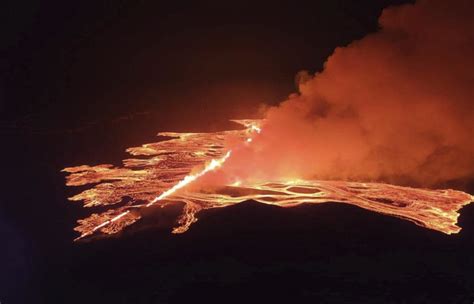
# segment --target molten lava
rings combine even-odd
[[[184,203],[184,207],[173,233],[184,233],[192,224],[197,221],[196,214],[205,209],[224,207],[248,200],[284,207],[291,207],[306,203],[340,202],[354,205],[383,214],[399,217],[413,222],[418,225],[448,234],[459,232],[461,228],[456,225],[460,209],[473,200],[473,196],[460,191],[416,189],[379,183],[367,183],[336,181],[302,180],[278,180],[253,183],[237,181],[212,187],[213,192],[198,190],[187,186],[210,172],[225,168],[225,161],[232,156],[232,152],[228,147],[228,141],[238,141],[242,145],[250,145],[257,141],[261,130],[259,121],[251,120],[237,120],[247,128],[240,130],[235,130],[212,133],[159,133],[160,136],[171,137],[171,139],[127,149],[127,152],[136,157],[123,160],[124,167],[115,167],[111,165],[83,166],[70,167],[63,170],[68,173],[67,186],[96,185],[68,199],[75,201],[84,201],[84,207],[95,208],[101,206],[111,208],[101,213],[94,213],[88,217],[78,221],[79,225],[74,229],[80,233],[79,239],[98,233],[107,234],[117,233],[141,218],[143,210],[154,205],[163,207],[174,203]]]

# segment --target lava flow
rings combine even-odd
[[[394,216],[411,221],[420,226],[439,231],[448,234],[459,232],[461,228],[456,225],[460,209],[473,200],[473,196],[460,191],[418,189],[379,183],[369,183],[338,181],[300,180],[275,180],[256,183],[242,182],[235,182],[212,187],[212,192],[193,189],[187,186],[208,173],[225,167],[225,161],[233,155],[227,144],[229,140],[238,141],[242,145],[248,145],[257,140],[260,132],[260,121],[252,120],[236,120],[246,129],[209,133],[158,133],[170,139],[127,149],[126,151],[137,158],[124,159],[122,168],[110,165],[84,166],[69,167],[62,170],[68,173],[67,186],[80,186],[90,184],[95,184],[92,188],[70,198],[73,201],[83,201],[85,208],[110,208],[102,213],[94,213],[88,217],[78,221],[79,225],[74,229],[81,234],[76,240],[99,233],[106,235],[117,233],[141,218],[143,209],[156,205],[161,207],[178,203],[184,203],[184,207],[173,233],[184,233],[192,224],[197,221],[196,214],[205,209],[224,207],[248,200],[284,207],[291,207],[306,203],[340,202],[354,205],[383,214]]]

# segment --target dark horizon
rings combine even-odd
[[[410,1],[367,1],[357,4],[346,1],[324,1],[295,5],[289,2],[273,7],[263,2],[251,3],[241,2],[228,5],[213,0],[193,5],[166,4],[146,2],[133,3],[124,1],[117,5],[107,2],[91,4],[84,3],[71,5],[58,1],[46,5],[33,2],[29,5],[11,3],[5,10],[7,26],[3,28],[5,38],[2,42],[2,115],[9,122],[21,122],[29,118],[46,117],[60,124],[80,125],[84,120],[127,115],[150,111],[164,111],[178,121],[181,114],[189,120],[196,111],[210,121],[216,114],[228,119],[254,115],[260,104],[276,105],[295,91],[295,75],[302,70],[317,72],[335,48],[349,43],[377,30],[377,19],[383,7]]]

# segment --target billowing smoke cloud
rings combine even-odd
[[[474,3],[470,0],[420,0],[416,4],[385,8],[379,20],[381,30],[345,47],[337,48],[327,61],[323,71],[314,75],[304,72],[298,73],[299,91],[278,106],[267,110],[265,127],[259,138],[245,148],[235,152],[226,168],[229,175],[252,179],[297,178],[380,180],[394,183],[430,186],[474,176]]]

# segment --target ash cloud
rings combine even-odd
[[[433,186],[474,176],[474,55],[474,3],[469,0],[423,0],[413,4],[386,8],[379,18],[380,30],[333,52],[322,71],[313,75],[301,71],[297,76],[299,91],[278,106],[267,109],[264,130],[253,144],[237,151],[229,161],[226,171],[243,179],[306,178],[379,181],[420,186]]]

